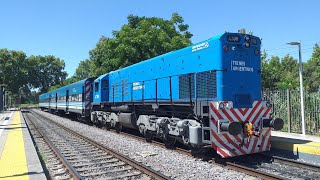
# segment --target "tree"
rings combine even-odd
[[[53,56],[31,56],[27,58],[26,54],[22,51],[18,51],[5,49],[0,49],[0,84],[5,84],[7,85],[6,89],[10,91],[13,96],[18,96],[22,97],[22,101],[27,103],[34,102],[38,94],[34,89],[38,89],[42,92],[46,92],[51,85],[61,84],[62,80],[64,80],[67,74],[64,70],[64,61],[57,58]]]
[[[280,75],[281,71],[280,70],[281,67],[280,58],[276,56],[272,56],[270,60],[262,61],[262,85],[263,89],[273,89],[277,88],[276,84],[280,82]]]
[[[265,89],[294,89],[298,87],[299,86],[298,71],[298,65],[297,60],[290,56],[291,55],[287,55],[281,59],[277,56],[273,56],[268,60],[262,61],[262,87]]]
[[[24,52],[4,49],[0,49],[0,84],[5,84],[7,85],[7,89],[11,91],[12,93],[17,94],[19,93],[19,89],[27,86],[28,84],[28,75],[27,64],[26,55]]]
[[[122,26],[119,31],[113,31],[113,38],[101,37],[96,46],[96,48],[90,51],[90,76],[98,76],[105,73],[134,64],[139,62],[165,53],[185,47],[191,44],[191,39],[192,35],[188,30],[189,26],[185,24],[183,18],[176,13],[173,13],[170,20],[165,20],[161,18],[153,17],[150,18],[146,17],[140,17],[132,15],[128,15],[128,23]]]
[[[30,56],[28,59],[29,66],[28,71],[29,76],[30,80],[30,85],[34,88],[39,88],[41,93],[42,92],[47,92],[51,86],[58,85],[62,85],[62,82],[66,79],[67,75],[68,74],[64,71],[65,65],[64,61],[51,55],[47,55],[49,56]]]
[[[88,59],[85,60],[80,62],[76,70],[75,75],[74,74],[75,79],[80,80],[90,77],[90,60]]]
[[[298,70],[298,64],[297,60],[292,57],[288,55],[286,55],[281,61],[281,66],[280,70],[281,74],[280,82],[277,83],[277,87],[281,89],[294,89],[298,87],[299,87]]]
[[[307,90],[311,92],[315,92],[320,90],[320,48],[318,44],[317,43],[313,49],[313,53],[311,59],[305,64],[303,69],[304,79],[304,84]]]

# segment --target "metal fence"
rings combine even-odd
[[[273,116],[278,117],[283,119],[285,123],[282,131],[289,132],[297,133],[301,133],[301,122],[300,95],[299,90],[281,90],[277,91],[264,91],[263,94],[272,100],[273,106]],[[320,92],[316,93],[312,93],[308,94],[306,93],[304,98],[305,102],[305,120],[306,134],[316,135],[320,135]]]

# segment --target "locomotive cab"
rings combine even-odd
[[[212,147],[223,157],[230,157],[266,151],[270,150],[270,145],[271,129],[280,130],[283,126],[283,120],[279,118],[272,120],[271,102],[263,100],[261,96],[261,70],[260,49],[261,43],[260,39],[252,35],[235,33],[225,33],[220,37],[221,53],[220,70],[217,74],[217,100],[210,101],[210,117],[211,139]]]
[[[261,43],[258,37],[244,34],[231,34],[229,33],[221,36],[220,40],[223,47],[222,58],[222,67],[223,71],[221,71],[220,81],[223,86],[218,93],[218,99],[232,101],[234,108],[252,108],[252,103],[257,100],[261,100],[261,77],[260,54],[260,45]]]

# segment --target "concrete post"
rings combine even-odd
[[[1,86],[0,84],[0,112],[3,112],[4,110],[4,105],[3,107],[4,101],[4,95],[3,90],[4,92],[4,86]]]
[[[291,101],[290,97],[291,99],[290,95],[290,91],[291,90],[287,89],[287,109],[288,123],[288,133],[291,133],[291,103],[290,99]]]

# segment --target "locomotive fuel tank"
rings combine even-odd
[[[120,122],[122,126],[125,127],[134,129],[138,129],[137,124],[137,118],[135,114],[133,113],[120,113],[118,117],[120,118],[118,118],[119,124]]]

